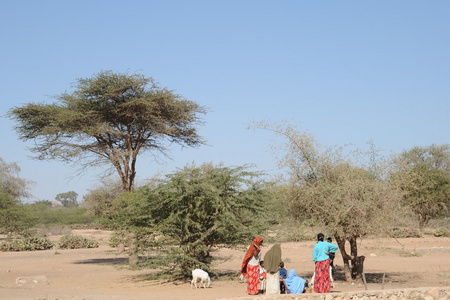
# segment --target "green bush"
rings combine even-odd
[[[418,230],[414,228],[392,228],[390,231],[390,236],[394,238],[415,238],[422,237],[422,235],[419,230]]]
[[[65,235],[60,238],[58,243],[58,247],[61,249],[76,249],[91,248],[95,248],[99,247],[99,242],[93,239],[89,239],[78,235]]]
[[[130,234],[123,231],[115,231],[117,232],[113,232],[109,239],[109,246],[115,248],[119,247],[119,245],[123,245],[125,247],[129,247],[131,242],[130,239]]]
[[[436,237],[450,237],[450,229],[446,228],[441,228],[437,230],[436,230],[433,235]]]
[[[10,241],[5,241],[0,243],[0,251],[6,252],[9,251],[31,251],[42,250],[53,249],[54,245],[48,238],[42,237],[26,237],[18,239],[14,239]]]
[[[88,215],[85,208],[77,207],[60,207],[54,208],[43,205],[40,203],[37,204],[28,204],[23,206],[22,209],[27,212],[30,217],[31,226],[53,226],[57,225],[62,226],[71,226],[83,224],[91,224],[97,221],[94,216]]]

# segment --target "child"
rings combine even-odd
[[[332,252],[328,253],[329,257],[330,266],[332,271],[332,274],[330,275],[334,276],[335,274],[334,264],[333,264],[335,256],[335,253],[330,253]],[[329,237],[327,238],[327,242],[332,243],[332,239],[333,238]]]
[[[264,268],[264,261],[261,261],[260,264],[260,275],[259,280],[260,278],[260,284],[259,293],[261,294],[265,294],[266,288],[266,274],[267,274],[265,269]]]
[[[285,284],[284,279],[286,279],[287,275],[287,271],[284,266],[284,262],[282,262],[281,261],[279,270],[280,280],[280,290],[281,294],[286,294],[286,288]]]

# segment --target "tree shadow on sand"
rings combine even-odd
[[[412,281],[413,280],[417,280],[421,278],[420,274],[412,272],[409,273],[405,272],[391,272],[387,273],[364,273],[366,282],[368,284],[398,284],[404,284]],[[333,276],[334,282],[347,282],[344,273],[337,273]],[[362,279],[355,279],[354,283],[355,282],[359,282],[363,283]]]
[[[109,265],[127,265],[128,263],[128,258],[123,257],[121,258],[106,258],[92,259],[75,261],[74,264],[90,264]]]
[[[149,256],[139,256],[139,265],[137,266],[133,266],[129,265],[129,258],[127,257],[122,257],[104,258],[92,259],[75,261],[74,263],[77,264],[91,264],[110,265],[114,265],[131,266],[129,267],[133,269],[152,268],[151,264],[155,259],[155,257]]]
[[[412,280],[416,280],[421,278],[420,274],[412,272],[409,273],[405,272],[391,272],[387,273],[365,273],[365,279],[367,284],[383,284],[383,282],[386,284],[403,284],[411,281]],[[333,276],[334,282],[348,282],[346,280],[345,273],[341,272],[336,272]],[[306,278],[304,279],[310,280],[313,274],[312,272],[307,272],[309,273],[305,273]],[[363,283],[362,279],[355,279],[354,282],[359,282]]]
[[[366,273],[365,275],[367,284],[368,283],[374,283],[379,284],[386,283],[393,284],[391,283],[398,284],[402,284],[416,280],[416,281],[422,278],[420,274],[419,273],[411,272],[392,272],[388,273]]]

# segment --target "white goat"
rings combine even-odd
[[[205,288],[210,287],[211,283],[210,277],[208,273],[200,269],[196,269],[192,271],[192,276],[193,278],[191,282],[191,289],[194,285],[196,289],[197,287],[197,281],[200,280],[200,283],[204,285],[202,286]]]
[[[335,285],[334,280],[332,274],[332,269],[333,269],[330,265],[330,270],[329,270],[331,285],[334,289],[335,287]],[[314,285],[315,273],[314,271],[312,278],[311,279],[310,285],[311,289],[312,289]]]

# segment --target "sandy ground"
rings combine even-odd
[[[72,234],[80,234],[100,240],[100,248],[75,250],[59,250],[57,255],[54,250],[27,252],[0,252],[0,299],[151,299],[178,300],[217,299],[246,296],[246,285],[236,280],[218,281],[213,276],[211,289],[191,289],[189,282],[165,283],[137,280],[136,275],[148,274],[149,270],[133,271],[121,268],[128,259],[107,246],[109,232],[97,230],[74,230]],[[393,239],[365,239],[359,245],[360,255],[366,256],[364,269],[369,290],[389,289],[408,287],[437,287],[450,285],[450,238],[439,238],[428,236],[423,238]],[[314,266],[311,258],[314,241],[309,242],[285,243],[281,245],[283,258],[288,270],[294,268],[300,276],[310,279]],[[216,255],[231,258],[215,267],[220,270],[238,273],[244,251],[223,249]],[[366,288],[362,282],[349,283],[344,281],[344,273],[340,271],[342,260],[338,252],[335,262],[337,264],[336,285],[331,292],[352,291],[362,291]],[[268,251],[271,245],[263,245],[263,254]]]

